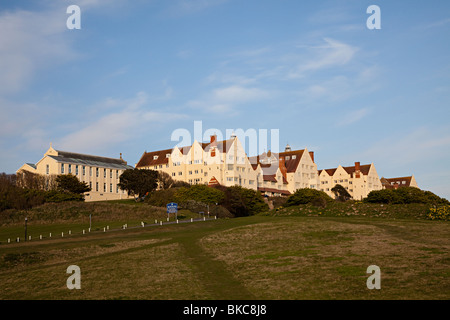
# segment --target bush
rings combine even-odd
[[[218,189],[206,186],[207,185],[194,185],[190,187],[184,187],[178,188],[174,196],[175,202],[184,203],[189,200],[192,200],[206,204],[213,204],[220,203],[224,200],[225,196],[224,192]]]
[[[225,196],[224,200],[220,204],[225,207],[228,211],[236,217],[248,216],[253,215],[260,213],[269,209],[268,206],[259,192],[255,190],[251,189],[244,188],[240,186],[225,187],[223,186],[217,186],[213,188],[224,191]]]
[[[450,220],[450,206],[448,205],[444,205],[446,206],[436,206],[430,207],[427,216],[427,218],[433,220],[443,220],[447,221]]]
[[[148,204],[159,207],[164,207],[169,203],[174,202],[178,202],[174,199],[176,198],[175,193],[176,195],[177,188],[169,188],[171,189],[152,191],[149,195],[145,200]]]
[[[449,205],[450,203],[447,199],[441,198],[433,193],[429,191],[424,191],[414,187],[402,187],[397,189],[385,189],[381,190],[371,191],[368,195],[364,200],[364,202],[369,203],[375,203],[398,204],[418,203],[431,204],[438,204]]]
[[[303,188],[295,191],[295,193],[288,197],[286,202],[286,206],[291,206],[303,204],[310,204],[321,207],[325,207],[330,202],[334,200],[324,192],[314,189],[307,188]]]

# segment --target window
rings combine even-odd
[[[46,173],[48,176],[49,172],[49,166],[47,163],[46,168]]]
[[[197,170],[195,170],[194,173],[197,174],[200,172]]]
[[[106,178],[106,169],[104,169],[104,178]],[[106,193],[106,190],[105,191]]]
[[[233,178],[231,177],[227,177],[227,181],[233,181]]]
[[[110,184],[110,191],[112,194],[113,190],[113,186],[114,185]]]
[[[92,167],[90,167],[89,170],[89,176],[92,176]]]
[[[116,170],[116,179],[120,178],[119,177],[119,172],[120,171]]]
[[[104,183],[104,188],[103,189],[105,193],[106,191],[106,183]]]
[[[92,191],[92,182],[90,180],[89,185],[89,186]]]
[[[97,193],[99,189],[98,186],[98,182],[96,182],[96,189]]]
[[[292,155],[292,159],[296,159],[296,155]]]
[[[158,158],[158,156],[156,154],[154,157],[153,155],[153,160],[157,160]]]
[[[254,180],[249,180],[249,185],[253,185],[254,184]]]
[[[160,165],[159,164],[159,168],[162,168],[164,166]]]
[[[228,164],[227,166],[227,170],[233,170],[233,164]]]
[[[172,154],[168,153],[166,154],[166,158],[170,158],[170,155]]]
[[[113,177],[113,170],[110,169],[110,179],[114,178]]]
[[[85,168],[86,170],[85,166],[82,166],[82,173],[84,177],[85,175],[85,171],[86,173]]]
[[[119,187],[120,186],[116,185],[116,193],[119,193]]]
[[[181,176],[182,174],[181,170],[179,173],[178,171],[178,175]]]
[[[68,170],[69,174],[73,172],[72,171],[71,164],[68,165]]]
[[[78,177],[79,172],[78,168],[79,170],[78,165],[75,166],[75,172],[77,173],[75,173]]]
[[[96,168],[96,177],[99,177],[99,168]],[[98,189],[98,188],[97,188]],[[97,191],[98,191],[98,190]]]
[[[176,176],[176,173],[174,172],[173,171],[172,176]]]
[[[189,175],[192,175],[192,171],[189,171]]]

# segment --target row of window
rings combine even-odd
[[[92,191],[100,192],[99,191],[99,184],[97,181],[95,185],[95,189],[94,191],[92,182],[89,182],[89,185]],[[103,183],[103,192],[107,193],[107,184],[105,183]],[[113,185],[111,182],[109,185],[109,192],[112,193],[113,193]],[[115,193],[119,193],[119,187],[117,184],[115,187]],[[124,192],[123,190],[122,192]]]
[[[81,170],[81,176],[85,176],[87,172],[86,167],[87,166],[81,165],[83,166],[77,165],[67,164],[61,163],[61,174],[65,174],[66,172],[66,164],[67,166],[67,173],[71,174],[75,174],[77,177],[80,173]],[[120,175],[118,170],[116,170],[103,168],[103,177],[106,178],[107,176],[107,171],[109,170],[109,177],[112,179],[115,171],[115,178],[118,179]],[[96,167],[98,168],[95,168],[95,173],[96,177],[99,177],[100,173],[100,168]],[[89,167],[89,176],[92,176],[92,171],[93,167]],[[49,165],[47,165],[46,170],[46,174],[49,174]]]

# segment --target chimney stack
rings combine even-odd
[[[360,178],[360,162],[355,162],[355,174],[356,178]]]
[[[285,159],[282,155],[280,158],[279,156],[279,167],[282,174],[285,179],[287,180],[287,169],[285,165]]]
[[[314,162],[314,153],[315,152],[311,151],[309,153],[311,157],[313,162]]]
[[[215,134],[213,135],[211,135],[210,138],[210,143],[212,143],[216,141],[217,137]]]

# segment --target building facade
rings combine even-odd
[[[85,201],[93,201],[112,200],[128,198],[127,192],[122,190],[118,187],[119,179],[124,170],[134,168],[121,158],[109,158],[56,150],[51,146],[44,155],[36,164],[26,163],[19,168],[16,173],[19,175],[25,171],[45,176],[65,174],[70,174],[74,175],[82,182],[86,182],[92,191],[85,193]]]
[[[347,190],[354,200],[361,200],[366,197],[373,190],[382,190],[382,184],[375,168],[374,164],[360,165],[360,162],[355,162],[354,166],[343,167],[339,165],[337,168],[319,170],[320,190],[325,192],[330,196],[334,198],[334,194],[331,190],[335,185],[340,184]]]
[[[217,141],[217,137],[212,135],[209,143],[201,143],[196,141],[190,146],[163,150],[144,153],[136,165],[137,169],[148,169],[166,172],[175,180],[183,181],[192,184],[199,184],[231,186],[237,185],[247,188],[260,191],[264,194],[272,196],[289,195],[297,189],[307,187],[317,188],[319,182],[317,172],[317,166],[314,162],[314,153],[304,150],[291,150],[289,145],[284,152],[276,153],[267,152],[255,157],[248,157],[239,139],[234,135],[229,140]]]

